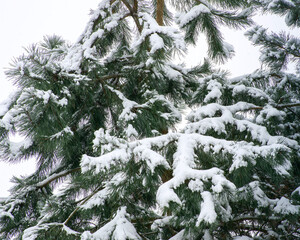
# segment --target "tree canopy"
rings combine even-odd
[[[32,175],[13,179],[15,184],[9,197],[0,203],[0,237],[6,239],[14,238],[26,240],[43,239],[119,240],[132,239],[206,239],[300,239],[300,133],[300,39],[287,33],[272,33],[253,22],[252,16],[256,10],[285,16],[288,27],[299,27],[300,5],[298,0],[266,0],[262,1],[224,0],[168,0],[102,0],[92,13],[83,33],[75,44],[69,44],[58,36],[46,36],[42,42],[29,47],[26,53],[15,60],[6,74],[18,86],[18,90],[0,106],[0,156],[4,161],[17,162],[32,157],[37,160],[37,169]],[[262,69],[234,78],[217,68],[234,54],[234,48],[222,38],[221,26],[247,30],[245,34],[253,44],[261,47]],[[178,65],[178,55],[183,59],[188,45],[196,45],[199,36],[206,36],[208,48],[207,58],[201,64],[186,68],[184,61]],[[23,142],[13,142],[9,136],[16,133],[23,137]],[[295,64],[296,72],[286,71],[291,62]],[[185,116],[187,121],[180,131],[177,126]],[[191,110],[187,116],[182,115],[185,109]]]

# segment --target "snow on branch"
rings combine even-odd
[[[181,114],[171,101],[169,101],[166,97],[162,95],[157,93],[157,91],[149,91],[147,90],[144,95],[150,99],[145,103],[141,106],[146,107],[150,106],[157,102],[163,103],[162,104],[168,108],[170,112],[164,112],[161,116],[167,120],[174,119],[181,121],[182,117],[181,118]],[[175,73],[176,76],[179,73]]]
[[[166,112],[160,115],[162,117],[168,120],[170,119],[174,119],[181,120],[181,115],[180,113],[169,100],[167,100],[165,96],[159,94],[155,91],[146,91],[144,95],[146,97],[150,99],[143,104],[138,104],[137,102],[127,99],[122,92],[113,88],[109,86],[107,88],[111,91],[115,93],[122,102],[123,108],[123,110],[119,117],[119,120],[127,122],[134,119],[137,115],[136,113],[138,109],[146,109],[151,108],[151,105],[156,104],[154,103],[159,102],[161,103],[168,108],[170,112]]]
[[[161,185],[158,190],[157,195],[157,201],[161,207],[168,207],[170,201],[176,202],[181,205],[179,198],[175,193],[173,189],[175,189],[185,182],[187,180],[199,180],[197,184],[193,184],[189,185],[192,191],[201,190],[198,186],[207,181],[212,181],[213,185],[212,190],[216,193],[222,192],[225,186],[235,192],[235,186],[223,176],[223,171],[215,167],[210,169],[203,170],[193,169],[196,167],[195,160],[196,160],[194,151],[202,145],[204,149],[207,148],[213,148],[217,145],[223,142],[208,136],[199,136],[199,134],[179,134],[178,137],[177,146],[177,150],[174,155],[173,170],[173,178]]]
[[[123,109],[122,113],[120,114],[119,119],[122,120],[128,121],[133,119],[137,116],[136,115],[132,110],[135,108],[139,108],[142,106],[137,103],[128,99],[124,96],[124,94],[117,90],[109,86],[108,85],[108,89],[109,89],[116,94],[121,101],[122,101]]]
[[[187,125],[186,129],[186,133],[198,132],[204,135],[208,130],[212,129],[219,134],[223,133],[227,134],[226,129],[226,124],[235,125],[237,129],[241,132],[245,131],[249,131],[253,139],[257,140],[263,144],[267,144],[268,145],[284,143],[290,147],[296,147],[297,143],[296,141],[287,138],[283,136],[271,136],[268,131],[266,127],[253,123],[250,121],[242,119],[238,119],[234,117],[234,114],[240,111],[245,111],[254,108],[254,109],[258,107],[253,104],[242,102],[237,103],[229,106],[225,106],[215,103],[209,104],[199,108],[191,113],[187,118],[191,122]],[[221,111],[221,117],[215,117],[216,112]]]
[[[91,169],[95,168],[95,173],[99,173],[99,172],[104,170],[104,169],[108,170],[112,167],[110,166],[117,165],[119,161],[120,162],[125,163],[129,161],[130,157],[130,153],[128,153],[125,148],[121,149],[116,149],[111,152],[110,152],[99,157],[92,157],[85,155],[83,155],[81,163],[82,171],[82,172],[86,172]]]
[[[140,17],[143,19],[144,23],[144,27],[142,31],[140,36],[133,45],[135,47],[134,48],[138,49],[140,45],[144,42],[147,37],[150,36],[150,40],[151,48],[150,53],[153,53],[160,49],[164,48],[165,44],[162,38],[162,37],[159,36],[160,34],[165,35],[172,39],[176,48],[183,50],[187,49],[186,48],[185,43],[183,39],[183,36],[174,27],[166,26],[160,26],[153,17],[152,17],[147,13],[139,13]]]
[[[129,221],[130,217],[128,213],[126,212],[126,208],[127,207],[123,206],[117,212],[113,219],[106,224],[95,232],[93,233],[88,232],[90,231],[85,231],[81,236],[81,240],[97,239],[102,240],[106,240],[110,239],[119,240],[129,239],[136,240],[141,240],[142,238],[137,232],[133,224]]]
[[[221,139],[217,139],[212,137],[194,133],[188,133],[184,134],[176,133],[170,133],[165,135],[126,143],[124,142],[118,143],[111,139],[114,142],[119,146],[114,150],[99,157],[90,157],[85,155],[82,159],[81,166],[84,172],[94,168],[96,174],[103,169],[109,169],[111,165],[115,165],[118,161],[125,163],[130,159],[133,153],[139,153],[141,148],[143,151],[137,155],[144,160],[151,156],[155,156],[153,149],[155,147],[163,147],[173,141],[177,142],[177,150],[174,156],[174,162],[173,164],[174,174],[178,173],[177,178],[168,183],[172,187],[177,187],[188,178],[196,178],[203,179],[200,174],[203,174],[202,170],[194,170],[195,162],[194,149],[202,148],[206,151],[212,151],[216,153],[222,152],[224,154],[229,154],[233,156],[233,162],[230,171],[231,171],[242,166],[246,166],[248,164],[243,159],[252,159],[254,160],[257,155],[267,156],[269,154],[274,154],[280,150],[289,150],[285,145],[281,144],[285,138],[274,137],[270,136],[264,142],[270,144],[263,146],[253,146],[253,144],[244,141],[238,142]],[[161,158],[159,154],[155,161],[151,160],[152,163],[148,162],[149,169],[154,169],[151,164],[158,165],[164,165],[167,169],[169,165],[162,157],[159,161],[156,160]],[[258,127],[256,125],[241,119],[241,123],[249,127],[254,129],[253,126]],[[285,143],[293,145],[292,139]],[[252,132],[254,138],[256,133]],[[209,178],[206,174],[204,178]],[[261,127],[262,131],[265,127]]]
[[[201,204],[201,211],[197,220],[196,225],[197,226],[199,226],[202,221],[203,221],[207,222],[211,224],[214,223],[217,217],[217,213],[215,211],[212,194],[208,191],[203,191],[201,194],[203,201]]]
[[[108,33],[113,31],[119,26],[119,22],[125,18],[128,14],[128,11],[113,13],[112,6],[109,1],[106,0],[101,2],[98,6],[97,10],[94,11],[88,24],[84,32],[75,44],[68,49],[65,58],[60,63],[61,68],[67,72],[76,71],[74,72],[81,73],[80,67],[84,59],[88,59],[97,60],[97,56],[100,54],[96,51],[95,42],[104,38]],[[100,27],[95,31],[95,25],[98,24]]]
[[[109,142],[110,140],[112,145],[117,148],[109,152],[98,157],[94,157],[83,155],[81,163],[81,167],[83,172],[90,171],[88,170],[94,169],[94,173],[96,174],[104,170],[109,170],[113,166],[119,163],[125,164],[134,156],[137,160],[135,161],[145,161],[145,162],[152,173],[157,166],[163,166],[167,169],[170,168],[169,164],[164,157],[160,154],[152,150],[153,147],[161,147],[165,146],[176,138],[176,135],[170,136],[166,135],[162,136],[129,142],[119,142],[114,138],[106,138]],[[100,136],[104,136],[101,130]]]
[[[196,18],[200,15],[206,13],[204,14],[211,13],[211,9],[207,6],[202,3],[200,4],[195,6],[190,9],[187,13],[178,15],[177,19],[177,23],[178,23],[180,27],[183,27],[191,21]]]
[[[65,224],[61,223],[57,223],[53,222],[55,223],[40,223],[32,227],[30,227],[24,230],[22,237],[23,240],[34,240],[39,236],[39,232],[42,231],[46,231],[50,229],[51,228],[59,227],[62,230],[68,235],[75,235],[79,236],[80,234],[80,233],[73,230],[66,226]]]
[[[132,156],[133,153],[137,159],[145,161],[150,171],[154,170],[156,166],[163,165],[166,169],[170,168],[169,164],[161,154],[155,152],[157,147],[164,147],[171,142],[176,142],[177,148],[171,168],[173,169],[173,178],[161,185],[158,190],[157,195],[157,201],[161,207],[167,207],[171,201],[181,204],[181,200],[174,191],[177,188],[187,180],[193,181],[188,187],[193,191],[203,191],[203,182],[210,181],[212,184],[211,191],[217,195],[224,191],[224,189],[230,189],[230,191],[235,191],[235,185],[227,180],[223,174],[222,170],[215,167],[210,169],[202,170],[194,169],[196,166],[195,150],[202,148],[205,152],[212,151],[216,153],[230,154],[233,158],[230,170],[231,172],[240,167],[248,166],[245,159],[251,159],[253,162],[258,155],[266,156],[269,154],[275,154],[275,152],[282,149],[287,150],[287,147],[281,144],[274,144],[263,146],[255,146],[251,143],[243,142],[228,141],[223,139],[217,139],[212,137],[194,133],[185,134],[177,133],[170,133],[165,135],[135,141],[120,145],[114,150],[99,157],[92,157],[84,156],[82,160],[81,165],[83,172],[87,171],[91,169],[95,169],[94,173],[96,174],[105,169],[108,170],[110,166],[119,163],[126,164]],[[197,160],[201,162],[201,158]]]

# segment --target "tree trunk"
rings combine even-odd
[[[164,0],[157,0],[157,4],[156,19],[157,23],[161,26],[165,24],[163,24],[163,20],[164,4]]]

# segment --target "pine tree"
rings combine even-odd
[[[246,1],[170,1],[171,7],[177,12],[174,18],[170,6],[162,0],[147,1],[103,0],[92,14],[85,30],[76,43],[70,46],[58,36],[45,37],[44,42],[29,47],[27,53],[15,60],[7,74],[20,89],[1,108],[0,134],[1,156],[8,161],[15,162],[31,157],[37,158],[37,171],[29,177],[14,178],[15,186],[11,191],[11,196],[0,204],[0,236],[5,239],[106,239],[229,239],[240,236],[262,239],[299,237],[299,133],[299,110],[293,108],[299,105],[299,74],[288,74],[281,71],[290,58],[298,61],[299,40],[286,36],[269,36],[266,31],[256,27],[246,33],[255,43],[263,45],[263,61],[271,71],[262,71],[235,79],[227,79],[226,74],[211,68],[211,61],[222,63],[232,55],[233,48],[224,41],[219,29],[221,25],[237,28],[252,25],[250,4]],[[199,33],[204,33],[208,41],[208,59],[203,64],[190,68],[174,63],[176,56],[185,54],[187,44],[196,44]],[[182,116],[181,111],[187,107],[193,108],[183,132],[175,132],[175,124],[180,123]],[[18,133],[24,140],[18,143],[11,142],[10,133]],[[267,1],[252,1],[255,6],[266,8]],[[280,50],[280,58],[274,58],[273,48]],[[299,20],[296,14],[289,23]],[[287,39],[290,44],[281,50]]]

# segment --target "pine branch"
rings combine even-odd
[[[129,10],[130,14],[132,17],[138,29],[139,33],[143,32],[142,31],[142,26],[140,24],[139,20],[137,16],[137,12],[134,11],[137,11],[137,7],[135,10],[135,7],[131,7],[129,3],[128,4],[127,0],[121,0],[127,8]]]
[[[51,111],[56,118],[57,121],[59,125],[62,129],[64,129],[64,125],[62,124],[61,119],[57,113],[50,104],[50,107]]]
[[[66,171],[63,171],[57,174],[54,174],[47,178],[43,181],[37,184],[36,185],[37,188],[42,188],[46,186],[52,182],[71,173],[76,172],[81,170],[81,168],[79,167],[77,168]]]
[[[93,193],[86,197],[86,199],[78,206],[74,209],[74,210],[64,222],[63,224],[66,225],[75,214],[80,208],[83,204],[84,204],[98,192],[103,189],[103,186],[101,186],[97,188]]]
[[[270,221],[268,220],[272,221],[279,220],[279,218],[273,217],[268,217],[254,216],[248,215],[250,216],[242,216],[232,219],[231,222],[249,221],[253,221],[254,220],[259,221],[268,219],[266,220]]]
[[[274,106],[279,109],[292,107],[296,107],[300,106],[300,103],[296,103],[294,104],[280,105]]]
[[[292,51],[288,49],[289,48],[283,46],[279,44],[278,45],[276,41],[275,44],[275,46],[283,50],[287,53],[293,55],[295,57],[300,58],[300,54],[298,54],[298,51]],[[269,45],[273,44],[273,41],[272,41],[268,43],[271,44]]]
[[[110,79],[123,77],[125,75],[119,74],[113,74],[111,75],[107,75],[96,79],[96,81],[98,81],[102,82],[107,80]]]
[[[104,93],[106,94],[105,83],[106,80],[117,78],[123,77],[123,75],[121,74],[114,74],[110,75],[107,75],[96,79],[96,82],[100,82],[101,85]]]
[[[210,4],[206,1],[195,0],[200,6],[201,4],[208,8],[209,9],[211,9],[211,5],[208,5]]]
[[[251,226],[247,225],[241,225],[240,224],[239,229],[241,229],[251,232],[256,231],[267,234],[268,232],[268,230],[260,228],[260,227]]]
[[[300,120],[300,115],[294,111],[290,108],[287,109],[291,112]]]
[[[27,111],[25,111],[26,115],[27,116],[29,120],[33,127],[34,126],[36,125],[34,124],[29,112]]]
[[[293,107],[299,107],[300,105],[300,103],[294,103],[296,104],[292,104],[280,105],[274,106],[274,108],[281,109]],[[257,110],[261,110],[265,107],[261,107],[257,106],[258,107],[253,107],[243,110],[244,111]]]

